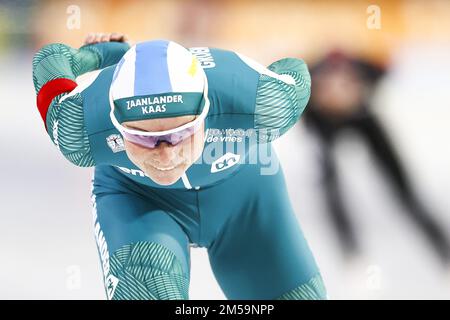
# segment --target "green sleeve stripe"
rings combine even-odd
[[[46,121],[48,133],[52,141],[66,158],[77,166],[86,167],[94,166],[94,161],[92,157],[87,133],[84,125],[83,102],[80,94],[75,95],[59,103],[60,99],[66,94],[61,94],[53,99],[48,111]],[[53,79],[63,78],[75,80],[77,76],[85,72],[97,69],[100,59],[93,51],[75,49],[63,44],[51,44],[44,47],[36,53],[33,59],[33,81],[37,94],[44,84]]]
[[[37,94],[44,84],[51,80],[58,78],[65,78],[73,80],[78,76],[86,72],[94,70],[98,68],[100,62],[100,58],[94,51],[86,50],[81,50],[75,49],[63,44],[58,43],[45,46],[34,55],[33,62],[33,79],[36,91]]]
[[[286,74],[291,76],[295,81],[295,85],[292,85],[264,74],[261,74],[259,79],[255,111],[255,128],[259,131],[263,130],[269,132],[269,134],[261,135],[266,140],[258,142],[262,143],[272,141],[283,134],[288,130],[297,122],[309,99],[311,82],[306,65],[302,60],[290,58],[277,61],[268,68],[279,74]],[[271,135],[269,130],[275,130],[276,134]]]
[[[162,245],[152,242],[136,242],[131,244],[125,245],[118,249],[110,258],[110,272],[119,280],[112,299],[148,299],[161,300],[188,299],[189,285],[189,277],[183,272],[181,264],[173,253]]]
[[[95,165],[94,160],[91,154],[90,146],[87,132],[84,126],[82,97],[79,93],[65,100],[60,105],[59,100],[64,94],[57,97],[53,100],[50,110],[47,116],[47,121],[48,133],[53,142],[67,159],[74,164],[81,167],[90,167]]]
[[[308,282],[299,286],[277,298],[277,300],[322,300],[326,299],[326,290],[322,279],[320,275],[317,275],[309,280]]]

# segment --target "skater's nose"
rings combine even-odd
[[[175,160],[177,159],[177,147],[172,145],[169,143],[164,141],[159,144],[156,151],[157,151],[157,155],[156,159],[159,163],[160,164],[169,166],[175,164]]]

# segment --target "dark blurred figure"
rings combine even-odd
[[[406,210],[404,210],[423,232],[445,265],[450,266],[450,243],[446,236],[445,232],[427,211],[413,191],[407,176],[387,134],[369,108],[369,103],[373,89],[384,73],[382,68],[364,61],[352,58],[337,51],[328,55],[321,61],[311,68],[312,84],[312,93],[310,102],[305,114],[306,124],[320,139],[323,158],[321,163],[327,202],[332,220],[337,230],[339,238],[345,252],[354,257],[360,250],[358,241],[355,237],[354,229],[344,206],[343,200],[338,187],[336,168],[332,154],[333,145],[341,132],[347,129],[351,129],[362,137],[368,145],[388,180],[393,186]]]

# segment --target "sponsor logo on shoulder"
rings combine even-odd
[[[213,162],[211,166],[211,173],[214,173],[222,171],[227,169],[233,166],[237,163],[238,163],[240,159],[240,155],[228,152],[224,155],[218,159]]]
[[[216,64],[212,55],[208,47],[192,47],[194,48],[189,48],[189,51],[197,58],[201,65],[204,69],[211,68],[215,68]]]
[[[120,152],[125,150],[124,145],[124,143],[122,137],[118,134],[112,134],[106,138],[106,142],[113,152],[114,153]]]

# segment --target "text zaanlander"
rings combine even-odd
[[[141,107],[143,114],[146,114],[156,112],[166,112],[166,103],[183,103],[182,95],[170,95],[166,96],[152,97],[139,98],[131,100],[126,101],[127,105],[127,111],[135,107]]]

